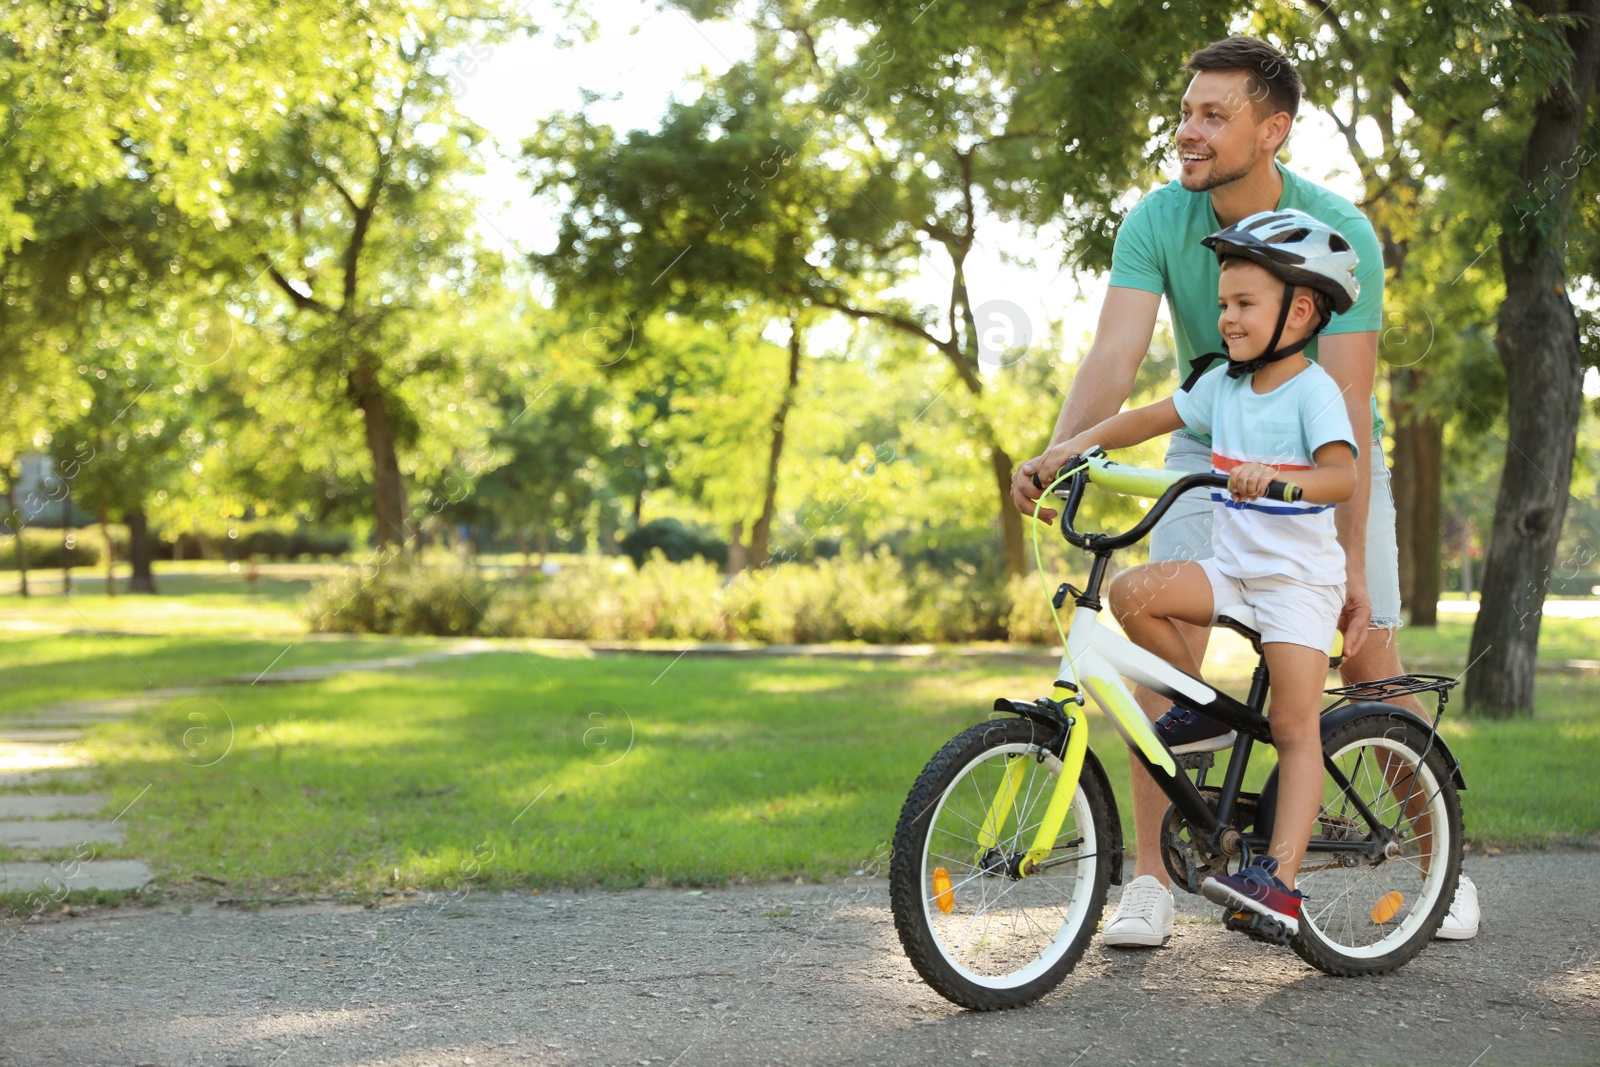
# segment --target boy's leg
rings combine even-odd
[[[1326,652],[1299,644],[1272,642],[1262,644],[1271,678],[1268,716],[1278,757],[1279,789],[1270,854],[1278,861],[1278,877],[1292,890],[1322,800],[1324,772],[1319,710],[1329,662]]]
[[[1302,900],[1293,888],[1323,797],[1323,771],[1318,699],[1328,667],[1327,654],[1311,646],[1288,641],[1263,639],[1263,650],[1272,679],[1268,715],[1278,756],[1278,792],[1273,838],[1268,854],[1272,859],[1259,856],[1235,874],[1210,875],[1201,886],[1203,895],[1233,911],[1254,912],[1279,921],[1290,934],[1298,930]],[[1264,605],[1257,603],[1258,622]]]
[[[1109,598],[1112,612],[1130,640],[1181,670],[1198,675],[1199,665],[1179,623],[1205,627],[1211,622],[1214,602],[1211,581],[1201,563],[1169,561],[1135,567],[1121,573],[1112,581]]]

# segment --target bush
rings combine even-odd
[[[24,528],[21,535],[26,545],[28,569],[60,569],[68,552],[64,547],[62,530],[57,529]],[[74,546],[70,551],[70,566],[75,567],[89,567],[99,564],[102,559],[99,537],[89,540],[81,531],[74,534]],[[0,569],[18,570],[16,536],[0,536]]]
[[[470,636],[485,633],[485,621],[494,601],[495,588],[472,574],[396,564],[375,568],[353,568],[313,589],[305,607],[314,632],[371,633],[446,636]]]
[[[621,551],[632,559],[636,567],[643,567],[658,549],[667,561],[675,563],[689,560],[697,556],[721,566],[726,564],[728,545],[710,533],[688,527],[675,518],[664,518],[647,523],[627,534],[620,542]]]
[[[863,558],[821,560],[813,564],[777,561],[725,583],[719,568],[702,561],[672,564],[659,554],[632,575],[622,576],[596,569],[568,569],[499,598],[492,619],[499,632],[524,636],[601,640],[648,639],[745,640],[781,644],[853,641],[903,643],[1003,638],[1011,607],[1005,584],[995,577],[971,571],[945,574],[919,569],[908,571],[897,558],[884,552]]]
[[[489,584],[453,569],[406,568],[353,569],[315,589],[307,606],[314,628],[321,631],[446,635],[486,634],[585,640],[742,640],[778,644],[839,642],[906,643],[1006,640],[1051,645],[1059,641],[1035,576],[1006,581],[997,574],[972,568],[909,568],[886,550],[866,557],[823,560],[814,563],[776,562],[727,582],[719,567],[702,559],[673,564],[658,550],[642,568],[568,567],[553,575]]]
[[[670,564],[659,551],[639,570],[621,576],[605,568],[570,567],[501,595],[490,619],[498,631],[508,635],[591,640],[637,640],[653,638],[720,640],[732,637],[722,605],[723,581],[720,566],[700,560]]]

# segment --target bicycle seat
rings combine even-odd
[[[1261,648],[1261,635],[1257,627],[1257,619],[1253,608],[1245,604],[1235,604],[1224,607],[1217,612],[1216,624],[1234,631],[1249,640],[1252,646],[1259,652]],[[1330,666],[1338,666],[1342,660],[1343,644],[1342,633],[1336,630],[1329,651]]]

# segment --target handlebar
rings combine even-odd
[[[1111,462],[1098,448],[1087,455],[1070,459],[1063,470],[1082,466],[1057,491],[1057,495],[1066,493],[1060,519],[1063,538],[1077,547],[1095,551],[1119,550],[1142,540],[1182,494],[1198,488],[1228,488],[1228,476],[1212,472],[1185,474],[1173,471],[1152,470]],[[1073,525],[1085,486],[1092,482],[1112,492],[1145,497],[1160,494],[1147,513],[1132,528],[1117,535],[1079,533]],[[1302,488],[1292,483],[1275,480],[1270,483],[1263,498],[1292,502],[1301,500]],[[1033,483],[1042,490],[1044,485],[1035,473]]]

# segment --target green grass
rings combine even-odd
[[[0,576],[0,585],[9,591],[0,596],[0,631],[109,632],[160,634],[198,633],[261,636],[267,634],[304,634],[308,628],[299,603],[315,581],[339,569],[327,564],[264,564],[255,582],[215,561],[165,565],[173,571],[157,571],[158,596],[127,594],[125,582],[118,581],[122,594],[107,598],[101,574],[87,575],[75,571],[73,594],[64,598],[59,591],[59,572],[30,580],[36,594],[25,599],[15,592],[15,578]]]
[[[130,839],[101,855],[146,859],[166,889],[255,899],[336,891],[362,896],[405,887],[705,884],[798,877],[824,879],[882,865],[903,796],[926,759],[961,728],[984,717],[995,696],[1033,697],[1046,691],[1052,661],[955,658],[904,662],[645,656],[567,657],[506,652],[291,686],[230,686],[167,701],[94,730],[84,750],[102,764],[93,787],[108,791]],[[275,567],[254,584],[218,567],[164,577],[162,597],[0,597],[0,626],[17,635],[0,644],[0,718],[43,705],[189,685],[263,671],[442,647],[438,639],[308,638],[296,606],[312,575]],[[1453,702],[1443,733],[1465,766],[1466,831],[1475,844],[1521,847],[1597,839],[1600,812],[1587,793],[1600,752],[1600,674],[1541,673],[1538,714],[1505,723],[1464,719]],[[1436,632],[1405,628],[1399,637],[1407,667],[1457,674],[1465,662],[1471,620],[1447,618]],[[1600,620],[1545,619],[1541,661],[1595,658]],[[1127,764],[1113,730],[1094,713],[1088,723],[1127,818]],[[1248,664],[1237,639],[1219,635],[1207,667],[1209,676],[1237,685]]]
[[[193,636],[155,636],[103,633],[14,638],[0,644],[0,723],[19,713],[62,703],[102,699],[262,674],[322,664],[405,654],[442,647],[442,641],[427,638],[397,639],[370,636],[326,638],[305,636],[263,639]]]
[[[500,654],[430,665],[402,674],[362,674],[288,689],[228,690],[206,712],[230,730],[231,747],[221,761],[198,767],[185,755],[184,734],[194,725],[183,702],[98,731],[89,747],[119,805],[148,789],[124,819],[131,839],[118,853],[152,860],[169,888],[201,874],[227,881],[229,894],[279,895],[330,889],[368,896],[386,888],[450,887],[464,880],[490,886],[709,884],[798,877],[823,880],[882,863],[904,793],[924,762],[943,741],[982,715],[996,694],[1032,696],[1048,672],[1006,664],[835,662],[686,657],[653,684],[670,659],[639,656],[576,658]],[[1448,720],[1444,734],[1466,767],[1466,832],[1479,845],[1525,846],[1593,839],[1600,816],[1586,789],[1600,751],[1594,682],[1560,678],[1547,683],[1539,717],[1512,723]],[[1093,714],[1089,728],[1124,806],[1128,768],[1111,729]]]

